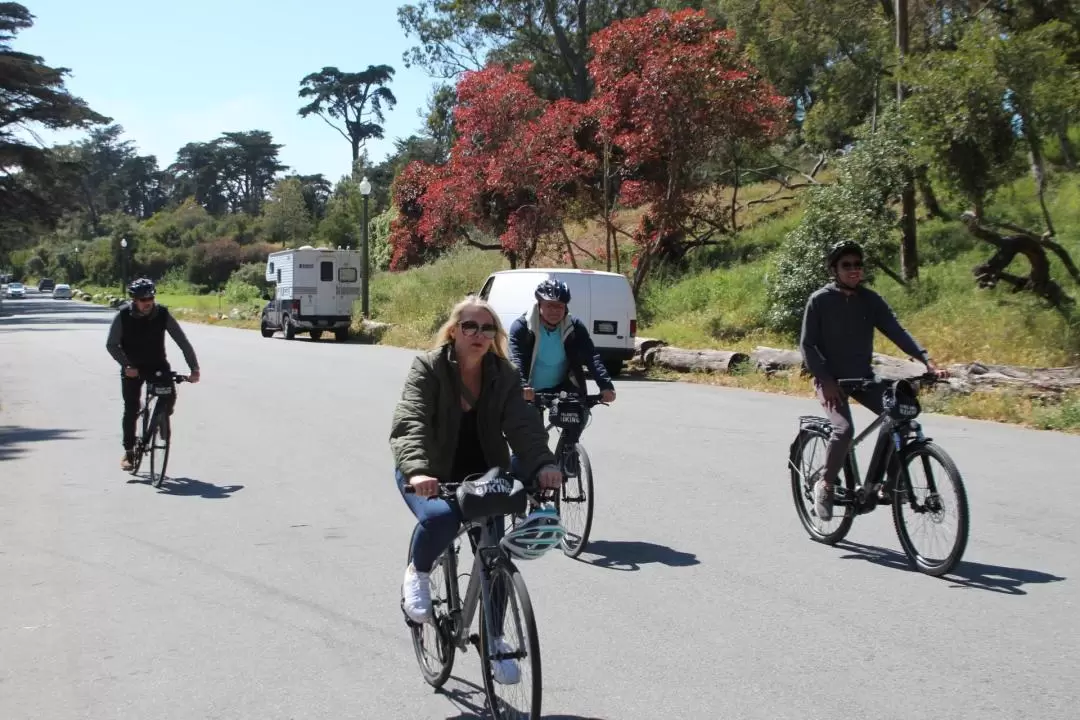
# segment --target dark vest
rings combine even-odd
[[[165,369],[167,365],[165,344],[166,326],[169,313],[165,306],[157,305],[149,316],[134,316],[130,305],[120,311],[121,324],[122,328],[121,347],[132,366],[141,369]]]

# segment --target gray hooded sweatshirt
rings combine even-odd
[[[819,381],[868,377],[872,372],[874,329],[879,330],[905,353],[926,363],[928,354],[899,323],[891,309],[880,295],[866,287],[859,286],[854,294],[847,294],[833,282],[812,293],[806,304],[801,333],[800,349],[806,369]]]

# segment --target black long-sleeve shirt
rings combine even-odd
[[[190,370],[194,372],[199,370],[198,361],[193,347],[180,326],[171,313],[167,313],[165,328],[180,349]],[[126,306],[117,313],[112,322],[106,344],[108,352],[123,368],[130,364],[121,346],[122,334],[122,324],[121,313],[127,311]],[[160,306],[155,305],[150,314],[158,312]]]
[[[861,286],[852,294],[845,293],[833,282],[810,295],[805,308],[801,333],[800,350],[807,369],[818,381],[868,377],[872,371],[874,330],[878,329],[904,352],[925,362],[929,359],[927,353],[899,323],[888,304],[876,292]]]

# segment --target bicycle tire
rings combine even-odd
[[[579,490],[584,493],[586,509],[584,528],[580,534],[578,542],[572,544],[565,537],[560,546],[567,557],[576,558],[580,555],[588,544],[594,513],[594,485],[590,459],[582,443],[576,443],[574,450],[578,456],[578,472],[577,479]],[[564,479],[563,495],[565,495],[569,480]]]
[[[530,696],[529,720],[541,720],[542,676],[539,642],[535,618],[530,599],[523,577],[511,561],[504,557],[491,570],[489,576],[490,587],[496,587],[495,578],[503,575],[519,601],[517,605],[521,615],[521,623],[513,626],[523,628],[532,687],[528,689]],[[479,643],[478,653],[481,661],[481,672],[491,714],[495,720],[523,716],[520,711],[510,714],[502,713],[496,687],[517,687],[500,685],[494,681],[491,659],[488,649],[486,608],[481,603]],[[506,613],[513,612],[515,604],[508,599]]]
[[[150,440],[149,432],[151,412],[156,409],[156,400],[152,400],[148,398],[145,405],[141,411],[137,420],[141,420],[141,433],[137,439],[135,445],[132,450],[132,469],[129,471],[131,475],[137,476],[139,470],[147,449],[147,445]]]
[[[853,525],[855,513],[847,510],[835,530],[825,533],[817,528],[804,501],[807,497],[802,475],[802,453],[812,439],[822,439],[827,446],[829,435],[820,428],[811,426],[801,429],[792,444],[789,459],[792,492],[797,514],[804,528],[812,540],[832,546],[844,539]],[[850,496],[854,495],[855,484],[849,458],[845,458],[845,463],[837,480],[841,481]]]
[[[434,572],[441,568],[444,576],[447,597],[440,598],[438,604],[433,594],[432,605],[435,623],[426,623],[421,626],[410,625],[410,634],[420,671],[425,681],[434,688],[441,688],[447,681],[452,673],[456,652],[456,646],[451,639],[452,624],[450,620],[449,595],[450,582],[456,582],[456,561],[449,558],[453,548],[453,544],[435,560]],[[425,661],[423,636],[424,626],[434,627],[439,646],[436,651],[441,664],[437,670],[429,667]],[[410,539],[407,555],[407,563],[412,563],[412,542],[418,527],[414,527],[413,534]],[[438,612],[435,608],[442,608],[442,613]]]
[[[920,572],[935,577],[940,577],[952,571],[962,558],[968,541],[970,516],[966,492],[961,475],[954,462],[944,449],[932,442],[921,442],[907,448],[901,459],[904,472],[905,492],[911,493],[910,477],[906,469],[911,462],[924,455],[932,457],[943,466],[956,491],[958,527],[952,549],[941,562],[929,562],[918,553],[910,537],[903,514],[903,508],[910,505],[911,498],[898,494],[893,503],[893,520],[899,541],[911,565]]]
[[[150,435],[150,483],[153,487],[160,488],[165,479],[165,468],[168,464],[168,449],[172,444],[172,437],[168,430],[168,415],[152,421],[153,429]],[[159,456],[161,461],[161,471],[154,470],[158,462]],[[157,444],[160,438],[161,445]],[[156,413],[158,408],[153,408]]]

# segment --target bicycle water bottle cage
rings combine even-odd
[[[489,516],[499,516],[515,514],[523,514],[527,506],[527,493],[522,483],[517,479],[505,473],[499,468],[493,468],[483,475],[462,482],[456,491],[456,499],[464,520],[474,520]]]
[[[883,398],[883,406],[891,418],[898,421],[910,420],[918,416],[922,410],[913,385],[905,380],[898,380],[885,390]]]

